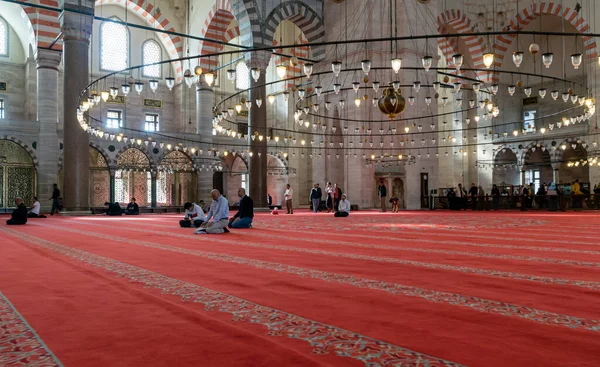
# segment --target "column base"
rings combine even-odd
[[[85,216],[92,215],[92,212],[89,210],[63,210],[59,212],[60,217],[61,216]]]

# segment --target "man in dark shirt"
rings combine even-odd
[[[315,183],[313,188],[311,190],[310,195],[310,199],[312,203],[314,213],[318,213],[321,200],[322,196],[322,192],[320,187],[318,183]]]
[[[380,200],[380,204],[381,212],[385,212],[387,211],[386,204],[387,188],[384,184],[384,182],[382,178],[379,185],[377,189],[377,193]]]
[[[59,205],[60,191],[57,186],[57,184],[53,184],[53,190],[52,197],[49,199],[52,200],[52,205],[50,213],[50,215],[53,215],[56,210],[57,214],[59,211]]]
[[[125,214],[128,215],[139,215],[139,207],[137,203],[135,198],[131,198],[131,200],[129,204],[127,206]]]
[[[6,223],[8,225],[22,225],[26,224],[28,212],[22,198],[16,197],[15,202],[17,208],[12,212],[11,219],[7,220]]]
[[[247,196],[244,188],[238,188],[238,196],[241,198],[238,212],[231,218],[228,224],[229,228],[252,228],[253,212],[253,200],[248,196]]]
[[[117,202],[113,203],[105,202],[104,205],[106,210],[105,215],[112,216],[121,216],[122,214],[121,208],[119,204]]]

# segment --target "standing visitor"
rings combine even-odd
[[[286,189],[284,194],[284,198],[286,203],[287,214],[293,214],[293,190],[290,185],[291,184],[286,184]]]
[[[321,188],[320,188],[318,183],[315,183],[312,188],[310,194],[310,199],[312,203],[314,213],[318,213],[321,200],[322,194]]]
[[[485,204],[485,193],[482,186],[480,185],[478,186],[477,203],[477,209],[481,211],[482,210],[484,210]]]
[[[343,193],[342,191],[336,183],[333,188],[334,190],[334,211],[337,213],[340,200],[341,197]]]
[[[499,208],[500,195],[500,191],[497,186],[498,185],[494,184],[491,191],[492,201],[492,206],[494,211],[497,211]]]
[[[380,204],[381,212],[387,212],[386,203],[387,190],[383,179],[381,179],[378,187],[377,190],[378,197],[380,201]]]
[[[348,216],[351,209],[351,205],[349,200],[346,199],[346,195],[341,195],[341,197],[340,201],[338,205],[338,210],[334,215],[334,217],[346,217]]]
[[[270,208],[271,208],[272,204],[272,197],[268,192],[267,197],[267,207]]]
[[[27,209],[24,203],[22,198],[18,197],[14,199],[17,207],[11,214],[11,219],[7,220],[6,223],[8,225],[23,225],[27,223],[27,215],[28,217]]]
[[[466,192],[461,183],[460,184],[459,182],[458,187],[456,194],[458,199],[459,205],[459,209],[462,210],[462,209],[466,210],[467,204]]]
[[[326,195],[327,193],[326,202],[327,213],[330,213],[333,209],[333,202],[334,190],[332,185],[331,182],[327,182],[326,187]]]
[[[228,227],[231,228],[251,228],[254,214],[253,213],[253,200],[247,195],[244,188],[238,188],[238,197],[240,197],[240,204],[238,212],[229,220]]]
[[[52,200],[52,205],[50,213],[50,215],[53,215],[56,210],[57,214],[59,211],[59,205],[60,191],[57,186],[57,184],[53,184],[53,190],[52,197],[48,200]]]
[[[211,192],[211,196],[213,200],[209,211],[205,221],[201,224],[199,228],[194,231],[195,234],[214,234],[229,233],[227,226],[229,222],[229,205],[228,201],[218,190],[214,189]]]
[[[472,210],[476,210],[477,208],[477,201],[478,189],[477,187],[473,182],[469,190],[469,195],[471,199],[472,206]]]

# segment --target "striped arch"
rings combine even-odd
[[[274,39],[274,35],[277,27],[284,20],[288,20],[294,23],[302,32],[309,42],[323,42],[325,39],[325,33],[323,20],[312,8],[301,2],[295,1],[286,1],[274,8],[266,19],[264,31],[265,33],[265,40],[272,43]],[[312,48],[312,59],[319,61],[325,58],[325,46],[317,46]]]
[[[30,32],[30,44],[33,46],[34,50],[38,47],[48,48],[60,34],[60,29],[59,12],[58,12],[22,5],[24,14],[26,14],[29,20],[27,26]],[[42,5],[50,7],[58,8],[59,5],[57,0],[20,0],[23,4],[32,3],[30,4]],[[55,50],[62,50],[62,44],[59,40],[53,47]]]
[[[568,21],[572,25],[576,28],[579,33],[584,34],[590,30],[589,24],[574,10],[568,7],[563,8],[560,4],[551,2],[543,2],[534,4],[520,11],[514,18],[510,20],[509,25],[503,30],[521,30],[533,21],[537,16],[544,15],[551,15],[561,17]],[[515,33],[511,35],[497,35],[495,42],[495,47],[498,51],[496,54],[496,66],[502,66],[506,52],[516,37]],[[585,57],[589,59],[598,57],[598,53],[594,37],[587,36],[583,36]]]
[[[38,159],[35,153],[34,149],[33,149],[21,140],[13,136],[5,136],[0,136],[0,140],[7,140],[13,142],[17,144],[26,150],[28,154],[29,154],[36,169],[38,168]]]
[[[240,30],[237,25],[229,29],[231,24],[235,18],[229,0],[218,0],[213,6],[208,15],[202,30],[202,37],[223,42],[228,42],[240,35]],[[224,45],[208,41],[200,41],[198,50],[200,55],[206,55],[221,52]],[[215,69],[218,65],[218,58],[200,58],[200,66],[205,70]]]
[[[437,19],[438,25],[438,30],[441,35],[450,33],[463,34],[467,34],[472,33],[473,25],[469,17],[457,9],[450,9],[439,15]],[[482,36],[466,36],[460,38],[464,41],[472,60],[474,68],[485,68],[483,61],[483,55],[485,51],[485,42]],[[438,44],[446,60],[447,65],[452,65],[452,57],[459,49],[456,38],[450,38],[444,37],[438,39]],[[478,77],[485,79],[488,72],[477,72]],[[462,71],[457,75],[463,75]]]
[[[150,26],[160,30],[165,30],[175,32],[176,31],[169,21],[162,13],[158,13],[158,9],[154,11],[154,6],[150,1],[146,0],[124,1],[126,0],[95,0],[95,6],[106,5],[117,5],[124,6],[126,2],[128,9],[136,14],[146,21]],[[183,56],[183,40],[178,36],[174,36],[163,33],[157,33],[168,54],[170,59],[176,59]],[[174,63],[176,81],[180,82],[183,78],[182,65],[179,61]]]
[[[303,63],[305,62],[300,61],[292,67],[289,63],[289,57],[278,56],[273,54],[272,57],[276,66],[280,64],[285,64],[287,68],[287,78],[303,76]],[[308,58],[309,54],[309,46],[300,46],[295,48],[282,50],[274,48],[274,52],[290,54],[298,58]],[[309,43],[301,32],[296,39],[295,44],[300,45]],[[298,81],[296,80],[292,80],[287,82],[286,83],[286,88],[290,89],[294,87]],[[276,40],[273,40],[273,46],[277,47],[280,43]]]

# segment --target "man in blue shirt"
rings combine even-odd
[[[214,189],[211,192],[211,196],[213,200],[205,221],[198,229],[193,232],[196,234],[218,234],[230,231],[227,229],[229,210],[229,202],[218,190]]]

